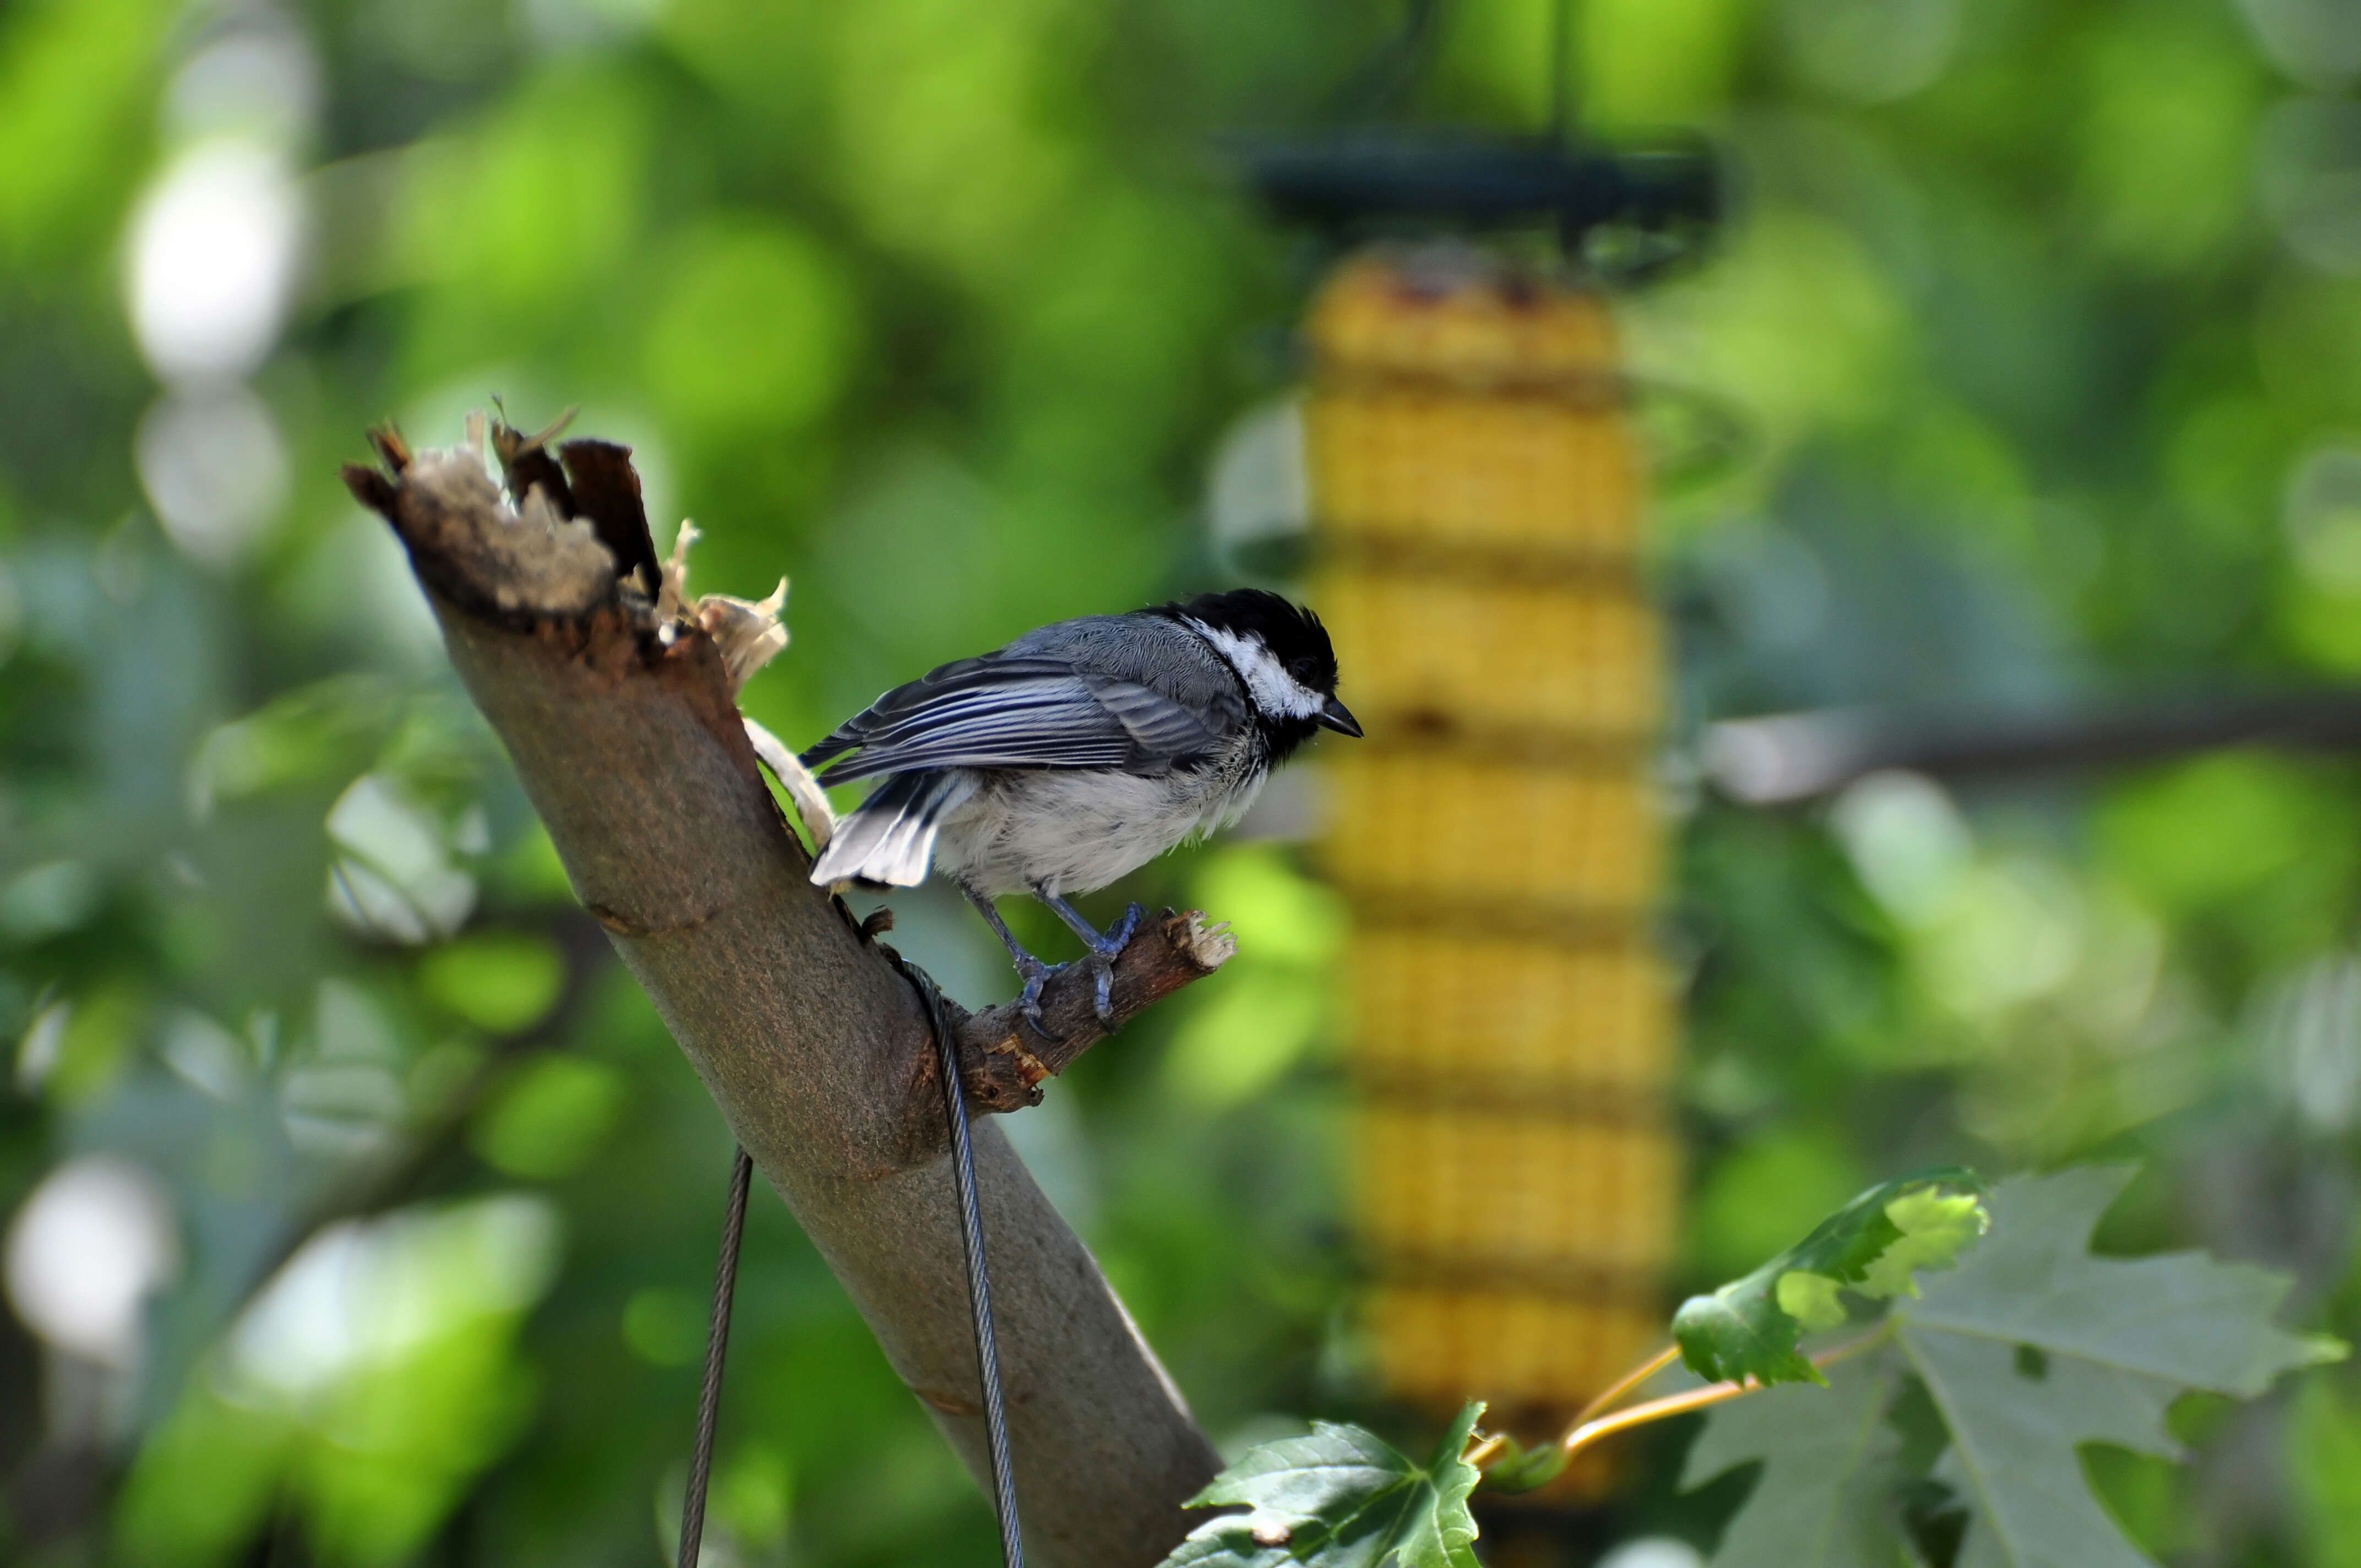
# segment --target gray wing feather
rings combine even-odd
[[[1202,754],[1216,748],[1224,738],[1199,715],[1164,693],[1137,683],[1104,675],[1082,676],[1096,703],[1117,721],[1142,752],[1169,760]]]
[[[1133,619],[1101,617],[1044,628],[998,653],[948,664],[883,696],[803,756],[810,767],[857,748],[860,753],[822,775],[825,784],[921,769],[1017,767],[1116,769],[1150,775],[1215,750],[1246,716],[1234,679],[1194,634],[1159,622],[1126,626],[1122,636],[1107,635],[1113,623]]]
[[[1082,682],[1071,676],[1060,681],[1030,681],[997,691],[970,694],[923,707],[891,727],[862,738],[859,754],[822,774],[822,783],[832,784],[865,777],[946,767],[1023,767],[1112,768],[1126,765],[1136,749],[1130,735]]]

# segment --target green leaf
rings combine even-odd
[[[1835,1328],[1848,1316],[1837,1292],[1843,1288],[1872,1299],[1916,1294],[1916,1272],[1949,1266],[1984,1231],[1983,1181],[1964,1167],[1926,1169],[1872,1187],[1820,1223],[1804,1240],[1738,1280],[1684,1303],[1674,1320],[1674,1332],[1687,1366],[1708,1381],[1825,1382],[1819,1371],[1795,1349],[1802,1333]]]
[[[2077,1448],[2091,1442],[2176,1457],[2163,1418],[2169,1405],[2192,1388],[2252,1398],[2282,1372],[2343,1355],[2341,1343],[2284,1332],[2269,1321],[2290,1284],[2283,1277],[2187,1253],[2131,1260],[2096,1256],[2088,1250],[2093,1226],[2133,1174],[2113,1167],[2004,1182],[1988,1199],[1993,1235],[1946,1275],[1893,1309],[1893,1344],[1839,1365],[1828,1390],[1775,1389],[1718,1407],[1690,1456],[1684,1485],[1694,1486],[1738,1464],[1761,1459],[1766,1467],[1715,1558],[1717,1568],[1892,1563],[1904,1549],[1895,1486],[1903,1479],[1893,1395],[1906,1375],[1915,1375],[1941,1432],[1933,1477],[1966,1506],[1969,1524],[1956,1568],[2149,1568],[2088,1488]],[[1912,1238],[1960,1231],[1956,1220],[1933,1212],[1891,1219]]]
[[[1989,1214],[1977,1193],[1947,1194],[1934,1189],[1925,1189],[1895,1198],[1886,1208],[1887,1215],[1904,1234],[1872,1263],[1857,1288],[1860,1294],[1875,1299],[1918,1296],[1917,1271],[1949,1269],[1961,1253],[1977,1242],[1989,1227]]]
[[[2083,1486],[2076,1446],[2097,1442],[2173,1458],[2179,1454],[2162,1420],[2171,1401],[2193,1388],[2251,1398],[2283,1372],[2342,1356],[2341,1344],[2287,1333],[2269,1321],[2290,1282],[2268,1271],[2186,1253],[2128,1260],[2092,1255],[2090,1234],[2135,1173],[2120,1167],[2081,1168],[2005,1183],[1992,1198],[1995,1235],[1952,1277],[1931,1283],[1924,1299],[1897,1310],[1899,1348],[1924,1382],[1952,1440],[1936,1473],[1971,1505],[1971,1524],[1959,1568],[2130,1568],[2147,1563]]]
[[[1872,1356],[1839,1366],[1826,1389],[1796,1386],[1772,1389],[1719,1406],[1688,1453],[1682,1486],[1692,1488],[1739,1464],[1760,1461],[1763,1468],[1715,1560],[1718,1568],[1890,1568],[1896,1561],[1886,1501],[1901,1475],[1896,1461],[1902,1442],[1885,1418],[1899,1380],[1891,1356]]]
[[[1161,1568],[1270,1567],[1299,1563],[1323,1568],[1480,1568],[1471,1545],[1478,1531],[1466,1502],[1480,1474],[1460,1458],[1483,1405],[1473,1401],[1463,1409],[1424,1466],[1419,1465],[1360,1428],[1316,1421],[1310,1435],[1257,1445],[1190,1501],[1190,1507],[1244,1506],[1249,1512],[1219,1517],[1202,1523],[1166,1559]]]

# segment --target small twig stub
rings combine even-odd
[[[1113,973],[1111,1021],[1104,1023],[1095,1014],[1093,979],[1078,967],[1052,978],[1042,995],[1043,1029],[1037,1029],[1014,1001],[961,1018],[958,1028],[970,1105],[978,1110],[1011,1111],[1040,1102],[1043,1081],[1062,1072],[1090,1047],[1117,1032],[1133,1018],[1165,997],[1215,970],[1236,952],[1235,940],[1225,927],[1209,927],[1202,913],[1179,914],[1167,909],[1159,920],[1144,925],[1116,959]]]

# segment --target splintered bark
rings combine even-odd
[[[347,467],[346,481],[402,539],[460,676],[504,743],[579,895],[649,995],[738,1137],[837,1274],[893,1364],[980,1481],[989,1473],[943,1115],[922,1007],[909,987],[829,894],[807,882],[811,861],[766,789],[735,705],[735,684],[784,640],[764,608],[716,597],[685,604],[676,575],[657,562],[625,449],[578,440],[555,449],[501,426],[491,436],[519,503],[511,510],[475,450],[412,453],[389,431],[374,437],[386,468]],[[1043,1196],[994,1124],[979,1117],[974,1140],[1027,1551],[1054,1568],[1125,1568],[1155,1563],[1186,1531],[1180,1504],[1213,1476],[1218,1460],[1088,1252]],[[963,1080],[979,1112],[1037,1102],[1042,1083],[1101,1035],[1079,965],[1048,988],[1045,1036],[1008,1006],[958,1019]],[[1115,970],[1115,1025],[1226,959],[1228,937],[1188,915],[1146,923]]]

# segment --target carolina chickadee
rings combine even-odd
[[[1020,1004],[1038,1025],[1042,985],[1059,969],[1027,952],[991,903],[995,895],[1029,891],[1056,913],[1086,944],[1100,1018],[1110,1017],[1111,968],[1143,913],[1138,904],[1102,935],[1062,895],[1099,889],[1186,839],[1233,823],[1251,803],[1271,769],[1323,728],[1358,738],[1362,729],[1334,695],[1338,673],[1330,639],[1314,614],[1269,591],[1239,588],[1123,614],[1082,617],[1039,628],[995,652],[950,663],[889,692],[801,756],[808,769],[860,749],[820,776],[829,784],[878,775],[886,781],[841,822],[810,874],[821,885],[850,880],[914,886],[934,862],[956,881],[1005,943],[1024,982]]]

